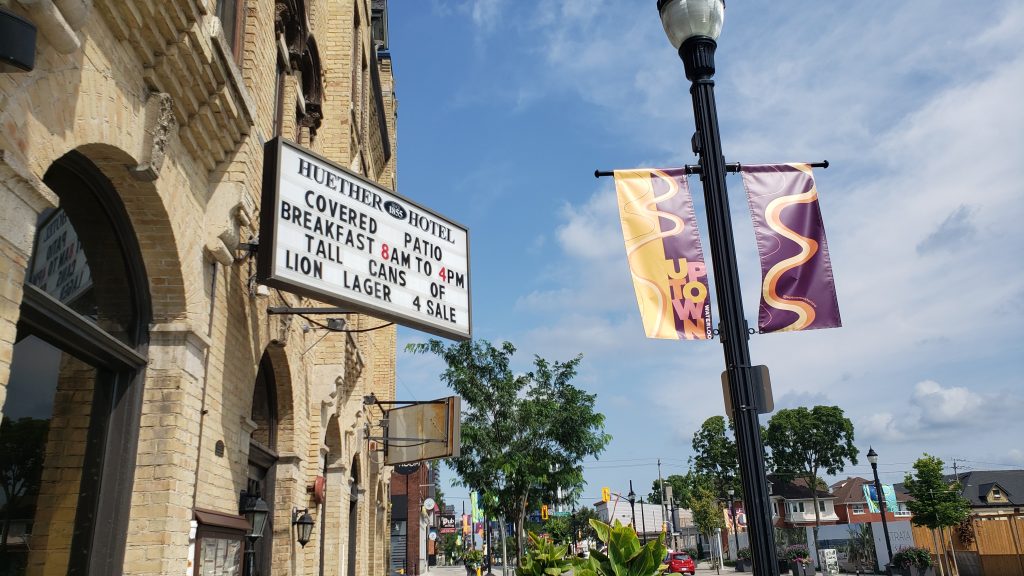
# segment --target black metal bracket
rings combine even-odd
[[[273,315],[286,314],[320,314],[324,315],[331,314],[349,314],[354,312],[343,308],[331,307],[310,308],[294,307],[286,307],[267,307],[267,314]]]
[[[699,165],[684,165],[685,173],[689,175],[696,174],[702,174],[702,167]],[[729,173],[743,172],[743,165],[740,163],[728,163],[725,170]],[[614,171],[607,171],[595,170],[594,173],[595,178],[614,176]],[[830,165],[829,161],[825,160],[820,162],[807,163],[809,166],[817,168],[828,168]]]
[[[374,393],[372,393],[363,397],[363,404],[368,406],[376,404],[379,405],[415,405],[438,404],[446,404],[448,399],[439,399],[423,401],[405,401],[397,400],[389,401],[377,399]]]

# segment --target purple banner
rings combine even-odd
[[[743,165],[741,173],[753,221],[762,271],[762,289],[758,325],[761,332],[789,331],[841,327],[841,322],[832,270],[812,170],[807,164],[784,164],[780,165]]]

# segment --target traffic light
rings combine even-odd
[[[543,520],[547,520],[549,515],[548,512],[548,506],[546,505],[542,505],[541,508],[541,519]]]
[[[602,496],[601,498],[603,502],[609,502],[610,500],[610,489],[607,487],[602,487]]]

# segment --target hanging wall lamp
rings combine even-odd
[[[302,509],[294,508],[292,523],[296,528],[298,542],[303,548],[310,540],[312,531],[315,523],[312,517],[308,512],[308,509]]]

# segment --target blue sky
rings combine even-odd
[[[853,421],[862,458],[844,474],[868,476],[867,446],[876,448],[883,482],[897,482],[924,451],[967,469],[1024,468],[1024,349],[1020,335],[1024,317],[1024,197],[1020,169],[1024,154],[1024,4],[1010,0],[971,3],[936,0],[893,2],[778,2],[730,2],[717,54],[716,94],[726,161],[750,163],[830,160],[832,168],[815,171],[844,324],[840,329],[753,336],[752,361],[770,366],[777,408],[837,403]],[[474,337],[515,343],[524,371],[535,353],[554,361],[585,355],[576,384],[596,394],[613,440],[599,460],[587,462],[585,501],[599,499],[601,486],[647,493],[661,458],[664,474],[685,473],[692,435],[707,417],[724,413],[719,376],[724,364],[720,343],[646,340],[628,273],[612,180],[592,177],[597,168],[672,167],[691,162],[692,107],[680,60],[664,35],[653,0],[633,2],[614,0],[420,0],[389,3],[390,37],[398,102],[398,191],[469,227]],[[738,175],[728,177],[746,317],[756,323],[760,277],[753,231]],[[437,360],[398,353],[398,395],[404,400],[446,396]],[[690,178],[706,254],[709,254],[700,180]],[[399,347],[428,337],[403,327]],[[447,489],[451,497],[465,496],[465,488]]]

